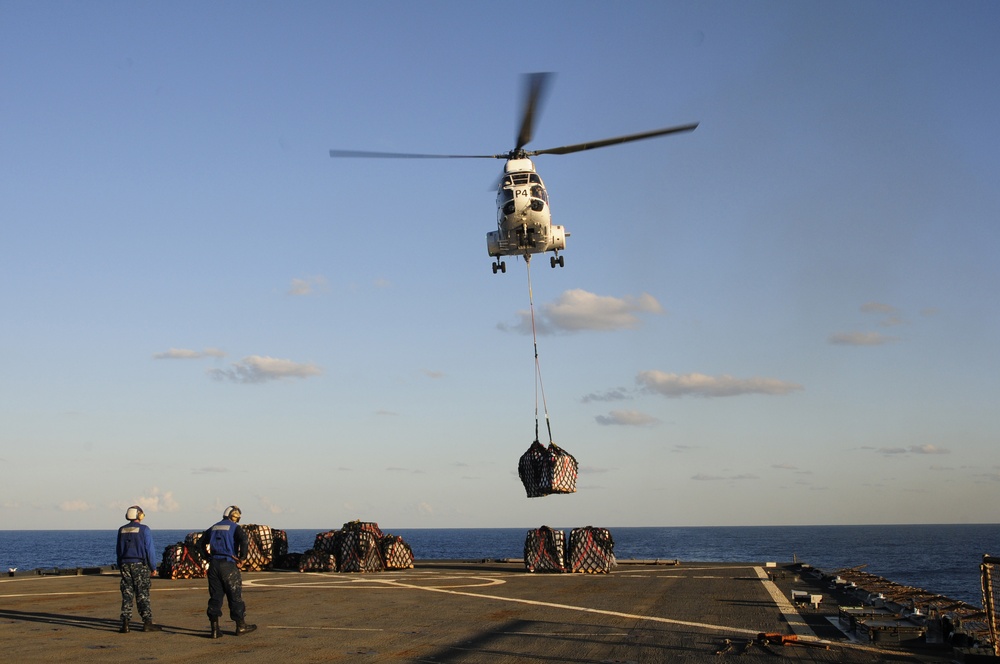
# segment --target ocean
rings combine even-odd
[[[1000,555],[1000,524],[971,525],[768,526],[718,527],[609,527],[615,542],[615,554],[618,559],[675,559],[683,561],[746,562],[790,562],[796,560],[828,572],[863,565],[866,572],[978,606],[982,605],[979,565],[984,553]],[[0,570],[18,569],[94,567],[114,564],[116,529],[108,530],[30,531],[0,530]],[[468,560],[522,557],[526,528],[445,529],[382,529],[403,538],[412,548],[416,559],[447,559]],[[316,534],[333,528],[286,530],[290,552],[303,552],[311,547]],[[157,550],[184,539],[186,534],[194,530],[152,530]]]

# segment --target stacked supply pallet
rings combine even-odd
[[[180,542],[165,547],[162,560],[158,573],[161,578],[170,579],[185,579],[202,578],[207,576],[208,562],[199,547],[184,542]]]
[[[337,567],[336,557],[332,553],[315,549],[310,549],[299,556],[295,567],[300,572],[337,572]],[[290,554],[290,557],[299,554]]]
[[[242,526],[248,538],[248,549],[247,556],[241,568],[246,571],[258,571],[271,568],[274,556],[274,541],[271,528],[265,525],[247,524]]]
[[[538,529],[528,530],[524,546],[524,562],[527,572],[562,572],[566,571],[564,563],[564,532],[560,530],[554,530],[546,525]]]
[[[608,573],[617,564],[614,555],[614,543],[610,531],[604,528],[588,527],[571,529],[568,550],[570,572],[597,573]]]
[[[413,563],[414,559],[411,547],[405,542],[401,536],[386,534],[380,539],[380,546],[382,557],[386,569],[406,569],[413,568]]]
[[[353,521],[345,523],[339,534],[337,552],[338,569],[342,572],[382,572],[385,568],[385,563],[383,559],[380,544],[383,534],[376,523],[370,522]]]

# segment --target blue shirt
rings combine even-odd
[[[213,559],[226,559],[236,562],[245,559],[248,551],[248,539],[244,530],[235,522],[226,517],[203,533],[201,543],[210,546],[210,554]]]
[[[150,570],[155,569],[156,565],[154,554],[155,550],[150,528],[136,520],[128,523],[118,529],[116,552],[117,564],[119,568],[126,563],[145,563]]]

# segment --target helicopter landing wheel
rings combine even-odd
[[[550,265],[553,269],[558,265],[560,267],[564,267],[564,256],[551,256],[550,259]]]
[[[506,270],[506,265],[504,261],[497,261],[492,264],[492,268],[494,275],[499,271],[505,274]]]
[[[500,268],[501,273],[506,273],[506,265],[505,261],[501,261],[499,264]]]

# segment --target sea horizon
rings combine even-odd
[[[611,528],[653,529],[668,528],[835,528],[917,526],[1000,526],[1000,522],[939,523],[929,522],[895,522],[891,523],[846,523],[824,524],[744,524],[722,525],[661,525],[621,526],[602,524],[598,527]],[[416,530],[501,530],[525,528],[538,528],[537,524],[520,526],[385,526],[377,522],[383,531],[395,529]],[[116,530],[125,520],[121,520],[112,527],[106,528],[0,528],[0,532],[30,532],[47,531],[70,532],[104,531],[110,529]],[[279,530],[311,530],[313,526],[285,528],[268,524],[263,524]],[[316,526],[318,533],[341,527]],[[183,528],[160,528],[160,530],[186,530]],[[568,530],[571,526],[557,526]],[[247,525],[258,521],[247,521]],[[196,527],[191,531],[196,531],[200,529]]]
[[[684,562],[784,563],[801,562],[827,572],[859,567],[897,583],[918,588],[978,606],[982,603],[979,565],[984,554],[1000,554],[1000,524],[871,524],[823,526],[606,526],[613,536],[616,557],[621,560],[674,560]],[[16,568],[21,570],[110,566],[113,562],[117,526],[106,529],[64,529],[0,530],[0,570]],[[380,526],[382,532],[400,536],[411,546],[416,560],[522,559],[526,533],[539,526],[482,528],[401,528]],[[301,553],[311,548],[317,534],[341,528],[335,527],[283,529],[288,539],[288,551]],[[158,553],[167,546],[183,540],[188,533],[204,530],[205,526],[187,529],[151,529]],[[569,535],[570,527],[553,526]]]

